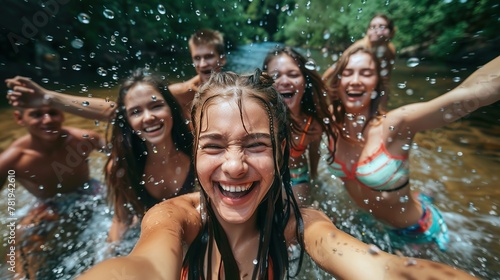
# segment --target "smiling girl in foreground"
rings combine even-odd
[[[337,229],[323,213],[315,209],[298,208],[291,189],[288,166],[289,152],[289,135],[285,105],[279,93],[272,87],[273,79],[257,70],[253,76],[239,76],[233,73],[219,73],[212,76],[208,83],[201,88],[195,99],[192,114],[195,137],[195,163],[197,176],[202,187],[202,195],[192,194],[176,197],[159,204],[148,211],[143,221],[141,238],[129,256],[111,259],[103,262],[83,275],[82,279],[110,279],[117,276],[145,279],[282,279],[287,276],[288,266],[287,245],[297,241],[321,268],[341,279],[393,279],[402,277],[448,279],[456,278],[467,279],[471,277],[465,273],[439,263],[394,256],[381,251],[374,246],[365,244]]]

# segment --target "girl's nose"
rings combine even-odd
[[[151,111],[147,110],[145,110],[144,113],[144,117],[143,121],[145,122],[150,121],[155,119],[156,117]]]
[[[245,156],[242,150],[236,149],[231,149],[225,152],[225,160],[221,167],[223,172],[227,174],[232,178],[241,178],[247,173],[248,169],[248,165],[245,161]]]

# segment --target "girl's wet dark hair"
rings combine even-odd
[[[260,232],[259,246],[257,258],[258,264],[254,269],[252,279],[269,279],[269,273],[273,273],[274,279],[283,279],[288,268],[288,256],[284,233],[285,228],[291,215],[294,215],[297,222],[296,233],[299,244],[303,246],[303,224],[299,209],[291,188],[289,169],[288,170],[290,133],[287,125],[288,115],[286,106],[281,96],[272,86],[274,82],[270,76],[258,69],[251,75],[240,75],[230,72],[214,73],[208,82],[200,88],[194,99],[191,116],[195,137],[194,149],[195,167],[198,142],[198,137],[201,131],[201,123],[205,116],[206,108],[216,100],[234,100],[240,108],[240,119],[243,123],[242,106],[243,100],[253,100],[261,105],[268,115],[269,119],[274,162],[274,179],[272,185],[257,210],[257,226]],[[228,241],[227,235],[217,219],[206,192],[202,189],[201,201],[201,215],[205,218],[200,233],[191,245],[184,259],[183,268],[188,271],[189,279],[204,279],[205,255],[211,256],[214,239],[219,249],[226,277],[238,277],[239,269]],[[207,262],[207,274],[211,276],[211,258]],[[272,262],[272,271],[268,272],[268,264]],[[299,269],[302,262],[303,250],[301,250]],[[285,140],[286,146],[283,151],[281,145]]]
[[[119,91],[116,103],[117,108],[110,127],[111,131],[111,137],[109,137],[109,128],[107,132],[111,149],[111,153],[105,167],[106,169],[110,164],[110,170],[105,170],[106,181],[108,188],[108,199],[115,208],[115,214],[122,223],[130,224],[134,215],[142,216],[148,208],[140,199],[146,191],[142,182],[146,161],[148,156],[145,142],[134,131],[128,122],[124,100],[129,90],[139,84],[147,84],[151,86],[161,94],[172,113],[173,123],[171,135],[176,149],[191,157],[192,151],[193,136],[185,120],[180,106],[168,89],[167,83],[160,77],[144,69],[136,69],[122,84]]]

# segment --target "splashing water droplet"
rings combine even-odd
[[[376,255],[380,253],[381,250],[375,245],[374,244],[370,244],[368,249],[368,253],[372,255]]]
[[[409,201],[409,196],[407,195],[403,196],[402,195],[399,199],[400,203],[405,203]]]
[[[80,22],[84,24],[89,24],[90,22],[90,16],[88,14],[84,13],[80,13],[77,17]]]
[[[157,8],[158,12],[163,15],[164,14],[166,13],[166,10],[164,6],[160,4],[157,6]]]
[[[455,77],[452,79],[454,80],[452,81],[457,83],[461,81],[461,78],[459,77]]]
[[[151,96],[152,100],[152,101],[156,101],[157,99],[158,98],[154,95]]]
[[[72,69],[76,71],[80,71],[82,67],[80,64],[74,64],[72,67]]]
[[[53,36],[49,35],[48,34],[45,38],[45,40],[49,42],[53,41]]]
[[[108,19],[114,19],[114,17],[115,15],[113,11],[109,9],[105,9],[103,12],[103,16]]]
[[[91,104],[87,101],[83,101],[82,104],[82,106],[86,107],[90,105]]]
[[[418,58],[414,57],[408,59],[406,64],[407,64],[408,67],[413,68],[419,65],[419,61],[420,62]]]
[[[403,151],[404,149],[406,151],[410,149],[410,145],[409,144],[405,144],[401,147]]]
[[[101,76],[107,76],[107,72],[103,67],[99,67],[97,70],[97,73]]]
[[[199,16],[201,15],[201,12],[198,10],[196,10],[195,13],[198,17]]]
[[[312,71],[316,69],[316,64],[314,60],[310,59],[305,63],[305,68]]]
[[[75,39],[71,42],[71,46],[76,49],[79,49],[83,47],[84,43],[81,39],[77,38]]]
[[[257,265],[258,263],[257,259],[255,259],[252,261],[254,265]]]
[[[411,258],[409,258],[405,264],[407,266],[412,266],[417,265],[417,261],[415,259]]]
[[[361,125],[363,125],[365,123],[366,119],[364,115],[359,115],[358,117],[357,115],[356,122],[357,123]]]
[[[346,114],[347,119],[352,121],[353,119],[354,121],[354,117],[355,118],[353,114],[349,113]]]

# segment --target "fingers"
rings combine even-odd
[[[26,77],[20,76],[15,76],[17,77],[6,79],[5,82],[7,86],[7,87],[11,88],[17,85],[20,85],[32,83],[31,79]]]

